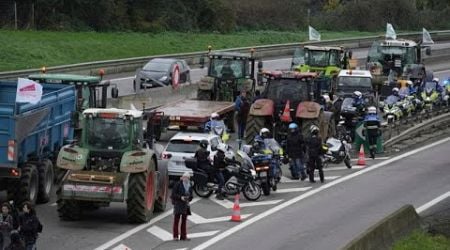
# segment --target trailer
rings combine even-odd
[[[147,135],[153,136],[157,140],[159,140],[163,132],[170,128],[177,127],[181,130],[185,130],[189,127],[194,127],[203,130],[206,123],[209,120],[212,113],[218,113],[221,117],[225,118],[228,128],[233,128],[234,118],[234,102],[216,101],[194,100],[182,100],[177,102],[159,107],[153,109],[147,120]]]
[[[18,82],[0,82],[0,191],[7,190],[8,198],[14,200],[17,205],[27,200],[33,203],[37,202],[42,203],[48,202],[53,184],[54,171],[53,166],[60,148],[66,143],[73,138],[73,132],[71,116],[76,109],[76,91],[74,87],[60,84],[43,84],[43,94],[41,99],[37,104],[23,103],[16,103],[16,94]]]

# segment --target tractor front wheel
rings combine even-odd
[[[134,173],[130,174],[129,183],[128,197],[127,202],[127,212],[128,220],[132,223],[142,223],[146,222],[150,220],[153,214],[155,204],[156,194],[156,178],[155,171],[151,170],[146,172],[138,173]]]

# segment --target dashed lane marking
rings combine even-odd
[[[246,203],[240,203],[240,207],[250,207],[254,206],[271,205],[276,204],[284,200],[271,200],[269,201],[258,201]],[[218,200],[214,198],[210,198],[210,200],[228,209],[229,209],[233,208],[234,204],[234,203],[226,199],[222,200]]]
[[[221,217],[209,218],[205,218],[193,212],[191,216],[188,216],[188,220],[196,224],[202,224],[219,222],[228,221],[230,220],[230,216]],[[242,214],[241,217],[242,218],[244,219],[252,215],[253,214]]]
[[[149,233],[157,237],[163,241],[168,241],[173,240],[173,234],[157,226],[153,226],[146,230],[149,232]],[[221,231],[219,230],[215,230],[213,231],[209,231],[197,233],[192,233],[187,235],[188,238],[196,238],[207,237],[212,236]]]

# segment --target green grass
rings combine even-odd
[[[427,249],[432,250],[450,250],[450,239],[443,236],[432,236],[424,232],[420,231],[415,231],[410,235],[406,238],[401,240],[394,244],[393,250],[423,250]]]
[[[33,31],[22,31],[0,30],[0,71],[38,68],[44,65],[49,66],[62,65],[101,60],[116,59],[133,57],[196,51],[205,51],[208,45],[212,45],[214,49],[219,49],[281,43],[298,42],[307,40],[307,32],[299,32],[256,31],[240,32],[229,34],[197,33],[185,33],[167,32],[155,34],[147,33],[125,33],[67,32]],[[322,40],[371,35],[379,35],[382,33],[358,32],[322,32]]]

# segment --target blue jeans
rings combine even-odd
[[[246,123],[244,122],[238,122],[238,137],[239,139],[243,139],[245,131],[246,125]]]
[[[290,168],[292,177],[296,178],[300,176],[299,175],[300,173],[302,177],[306,177],[305,170],[303,162],[301,158],[292,158],[290,162]]]
[[[223,188],[225,183],[223,173],[221,171],[217,171],[216,174],[216,178],[218,182],[219,190],[221,192],[223,192]]]

